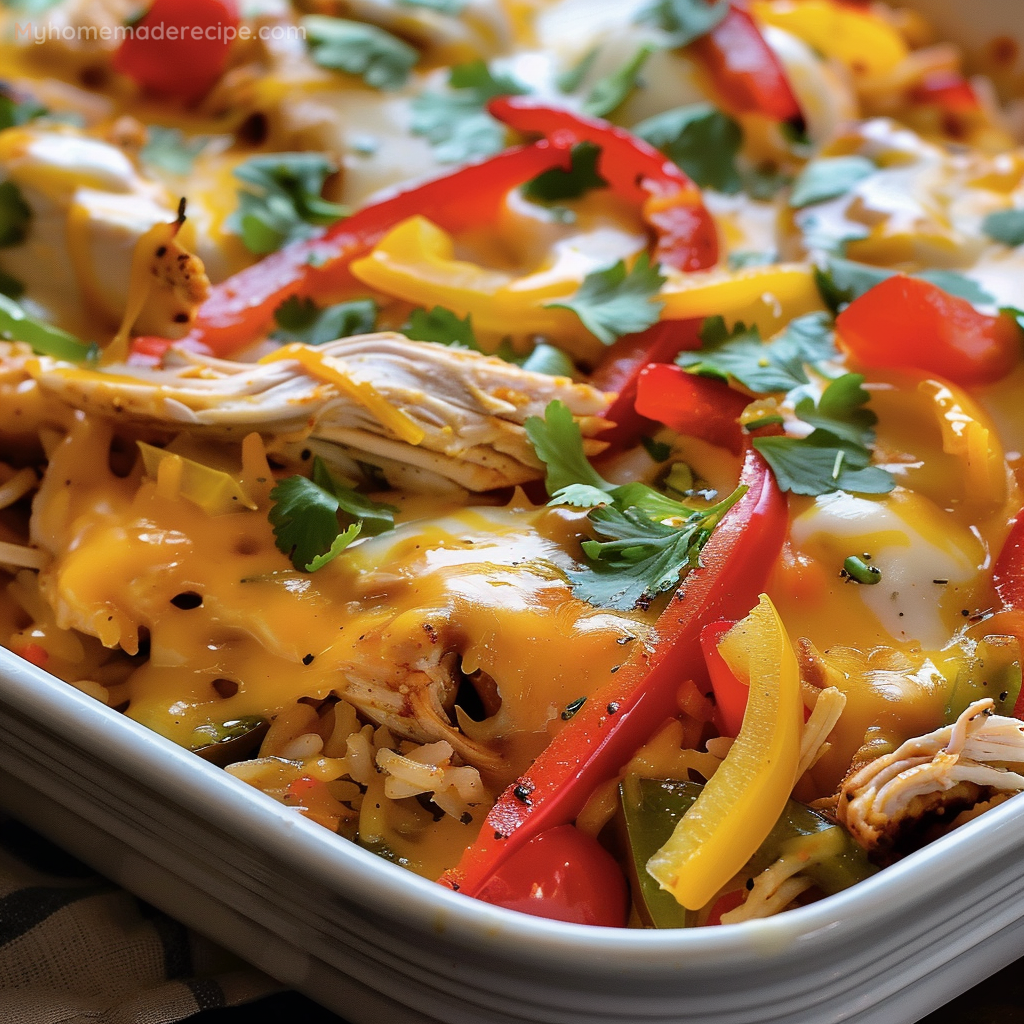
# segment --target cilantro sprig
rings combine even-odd
[[[573,146],[570,152],[570,166],[568,170],[555,167],[542,172],[523,186],[523,196],[534,202],[556,202],[579,198],[590,191],[607,187],[609,183],[596,171],[602,150],[600,146],[588,141],[583,141]]]
[[[506,128],[486,112],[486,103],[499,96],[524,94],[530,90],[511,76],[493,72],[484,61],[476,61],[454,67],[449,72],[448,93],[424,92],[411,101],[411,131],[426,138],[433,148],[435,157],[440,163],[459,163],[497,153],[505,147]]]
[[[210,142],[210,137],[206,136],[187,137],[178,129],[155,126],[150,126],[148,130],[148,142],[140,151],[140,158],[147,165],[177,176],[187,176],[191,171],[195,159]]]
[[[642,85],[640,76],[646,62],[657,48],[650,44],[644,44],[638,48],[634,56],[609,75],[597,81],[585,99],[582,108],[584,113],[596,117],[607,117],[623,104],[633,91]]]
[[[666,279],[661,273],[658,264],[651,266],[647,253],[642,253],[628,271],[623,259],[609,267],[588,274],[579,289],[572,297],[562,301],[547,304],[545,308],[565,308],[575,313],[586,328],[607,346],[623,335],[641,331],[653,325],[659,318],[664,303],[652,300]]]
[[[243,186],[239,191],[239,207],[228,219],[229,226],[241,235],[246,247],[255,254],[266,254],[275,251],[288,242],[313,236],[316,227],[329,225],[348,214],[348,208],[323,199],[321,195],[325,180],[338,169],[322,154],[311,152],[269,154],[253,157],[236,167],[233,173]]]
[[[547,465],[546,486],[552,503],[591,508],[587,516],[597,538],[581,541],[583,559],[579,567],[568,570],[567,577],[574,595],[598,607],[626,610],[646,606],[658,594],[677,586],[680,576],[698,564],[700,551],[725,513],[740,499],[747,489],[742,486],[722,502],[701,510],[679,502],[642,483],[615,485],[603,479],[584,454],[581,430],[566,405],[556,400],[548,405],[544,418],[533,416],[526,421],[527,434],[539,459]]]
[[[823,313],[812,313],[793,320],[783,332],[770,342],[763,342],[756,324],[749,327],[739,322],[729,331],[722,317],[709,317],[703,322],[700,333],[702,348],[698,351],[680,353],[675,362],[693,372],[726,380],[732,378],[753,392],[764,394],[790,390],[810,381],[804,366],[817,365],[837,355],[830,316]]]
[[[848,373],[831,382],[816,404],[808,395],[798,401],[795,408],[796,416],[815,428],[807,437],[775,436],[755,438],[752,443],[770,465],[782,490],[804,495],[820,495],[839,490],[871,494],[889,493],[896,484],[887,470],[871,465],[870,443],[874,440],[875,413],[865,407],[870,397],[863,386],[863,375]]]
[[[854,186],[877,171],[876,165],[865,157],[856,155],[820,158],[809,163],[794,182],[789,205],[796,210],[844,195]]]
[[[313,459],[312,479],[299,475],[288,477],[280,481],[270,493],[272,504],[269,515],[278,549],[288,556],[298,571],[315,572],[333,560],[361,534],[373,536],[394,528],[395,507],[375,502],[335,479],[319,456]],[[339,513],[350,521],[343,525],[339,521]]]
[[[672,109],[655,115],[641,122],[632,129],[634,133],[660,150],[692,178],[696,184],[730,194],[740,191],[744,182],[736,163],[744,139],[739,123],[709,103],[701,103]]]
[[[729,0],[719,0],[711,4],[703,0],[654,0],[638,12],[636,18],[638,22],[654,25],[668,35],[670,44],[675,47],[685,46],[713,30],[727,15],[730,5]]]
[[[318,307],[311,299],[292,296],[276,309],[274,315],[278,328],[273,334],[274,339],[286,342],[299,342],[315,346],[338,339],[371,332],[375,329],[379,308],[373,299],[359,299],[337,304],[324,308]]]
[[[385,90],[400,88],[407,81],[411,71],[418,61],[419,53],[414,47],[376,25],[322,15],[310,15],[301,19],[310,54],[314,62],[322,67],[360,77],[366,85],[376,89]]]
[[[986,235],[992,239],[1013,247],[1024,245],[1024,209],[1007,209],[994,212],[985,217],[982,223],[982,229]]]

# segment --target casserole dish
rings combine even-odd
[[[1021,873],[1015,864],[1023,837],[1019,800],[1013,800],[849,892],[776,918],[733,929],[668,933],[584,929],[518,916],[450,894],[343,843],[160,739],[0,650],[3,685],[0,701],[0,799],[6,807],[121,883],[355,1021],[637,1021],[910,1021],[1024,950]]]

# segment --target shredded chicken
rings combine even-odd
[[[993,714],[994,702],[988,698],[972,703],[953,724],[904,742],[898,749],[863,766],[843,783],[836,815],[860,844],[869,850],[890,844],[903,826],[948,805],[973,804],[998,792],[1024,791],[1024,776],[1002,765],[1024,765],[1024,722]]]
[[[258,364],[237,363],[178,351],[167,370],[114,364],[93,371],[42,360],[37,380],[44,391],[78,409],[168,433],[183,430],[239,438],[250,432],[323,439],[348,450],[422,468],[477,492],[540,478],[543,471],[523,428],[527,417],[543,414],[549,401],[561,399],[578,419],[583,434],[590,437],[605,425],[598,415],[608,405],[608,396],[588,385],[525,370],[499,359],[383,333],[348,338],[297,353],[297,357]],[[590,453],[601,449],[591,442]]]

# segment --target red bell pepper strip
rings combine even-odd
[[[744,617],[756,603],[786,533],[786,503],[765,463],[753,448],[746,453],[741,479],[749,491],[723,519],[702,551],[701,564],[687,575],[656,624],[660,641],[655,650],[629,659],[604,687],[590,697],[518,782],[508,788],[493,806],[475,843],[464,854],[457,866],[440,879],[443,885],[477,897],[504,863],[538,834],[573,821],[596,786],[614,777],[638,747],[677,712],[676,697],[680,683],[687,678],[705,678],[699,632],[709,620]]]
[[[694,271],[714,266],[718,259],[718,238],[713,218],[704,205],[699,188],[685,173],[656,149],[627,131],[601,119],[550,106],[539,100],[526,96],[509,96],[491,100],[488,109],[493,116],[521,133],[542,135],[551,140],[569,140],[571,144],[587,141],[601,147],[598,172],[621,197],[641,205],[642,215],[657,237],[652,261],[684,271]]]
[[[733,2],[724,19],[708,33],[690,44],[691,51],[700,58],[720,99],[736,113],[759,113],[781,122],[803,126],[803,116],[782,65],[748,12]]]
[[[958,384],[969,385],[991,383],[1005,376],[1019,359],[1021,347],[1020,329],[1012,318],[1004,315],[990,316],[979,312],[970,302],[950,294],[932,283],[903,275],[894,275],[874,287],[852,302],[837,318],[836,325],[841,345],[863,366],[913,368],[939,374]]]
[[[232,40],[236,38],[240,18],[237,0],[154,0],[148,11],[133,27],[113,56],[112,65],[116,71],[129,77],[143,88],[157,96],[192,102],[204,96],[222,74],[227,63]]]
[[[508,191],[550,168],[568,168],[572,141],[559,139],[510,149],[481,162],[464,167],[448,175],[410,187],[367,206],[313,238],[293,243],[215,286],[200,310],[192,332],[178,344],[203,348],[223,357],[257,339],[271,324],[275,310],[289,297],[321,297],[339,294],[351,280],[348,270],[350,263],[373,248],[395,225],[417,213],[423,214],[451,233],[465,230],[491,220]],[[176,343],[164,338],[137,338],[132,350],[151,358]]]
[[[751,399],[719,380],[697,376],[675,365],[655,364],[644,368],[638,376],[636,406],[637,412],[670,427],[679,433],[698,437],[740,455],[743,447],[743,437],[738,420]]]
[[[22,647],[15,649],[13,652],[23,659],[41,668],[45,668],[49,661],[49,653],[41,645],[31,642]]]
[[[735,677],[717,647],[726,633],[735,625],[735,621],[723,620],[706,625],[700,633],[700,642],[715,698],[716,711],[714,721],[721,735],[736,738],[741,728],[750,688]]]
[[[1024,613],[1024,509],[1015,518],[994,567],[992,581],[997,595],[1006,610]],[[1024,719],[1024,687],[1014,705],[1013,716],[1019,719]],[[1024,648],[1024,635],[1019,635],[1018,639]]]
[[[616,341],[607,352],[604,359],[591,376],[590,383],[602,391],[616,393],[617,397],[603,416],[616,425],[601,434],[599,439],[608,443],[610,452],[617,452],[635,445],[643,435],[656,432],[660,424],[654,420],[636,410],[637,385],[642,370],[652,363],[671,363],[683,350],[698,350],[701,345],[699,331],[702,319],[688,320],[662,320],[642,332],[625,336]]]

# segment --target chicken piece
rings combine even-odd
[[[1024,765],[1024,722],[993,714],[994,702],[989,698],[973,702],[953,724],[907,741],[892,753],[879,757],[854,772],[842,786],[836,815],[860,844],[870,851],[891,846],[901,830],[931,812],[942,811],[948,806],[963,807],[991,797],[994,793],[1024,790],[1024,776],[1000,765]]]
[[[75,326],[83,306],[115,328],[122,320],[129,303],[132,264],[138,243],[157,225],[174,222],[176,201],[160,186],[141,177],[120,149],[66,127],[16,127],[0,133],[0,177],[13,181],[31,212],[26,240],[3,250],[2,268],[24,284],[31,299],[46,310],[54,321]],[[151,275],[155,280],[134,325],[137,332],[175,338],[186,333],[209,286],[202,264],[188,249],[189,225],[176,240],[152,256]]]
[[[544,473],[523,428],[528,416],[542,416],[550,400],[562,400],[577,418],[585,438],[602,430],[609,396],[588,385],[525,370],[500,359],[430,343],[412,341],[392,332],[346,338],[318,347],[291,345],[258,364],[218,360],[183,351],[172,353],[168,369],[155,369],[116,364],[92,370],[41,359],[38,380],[43,391],[79,409],[166,434],[188,431],[239,439],[253,431],[291,441],[296,435],[328,441],[347,450],[426,470],[475,492],[539,479]],[[589,442],[590,453],[601,450],[598,442]]]

